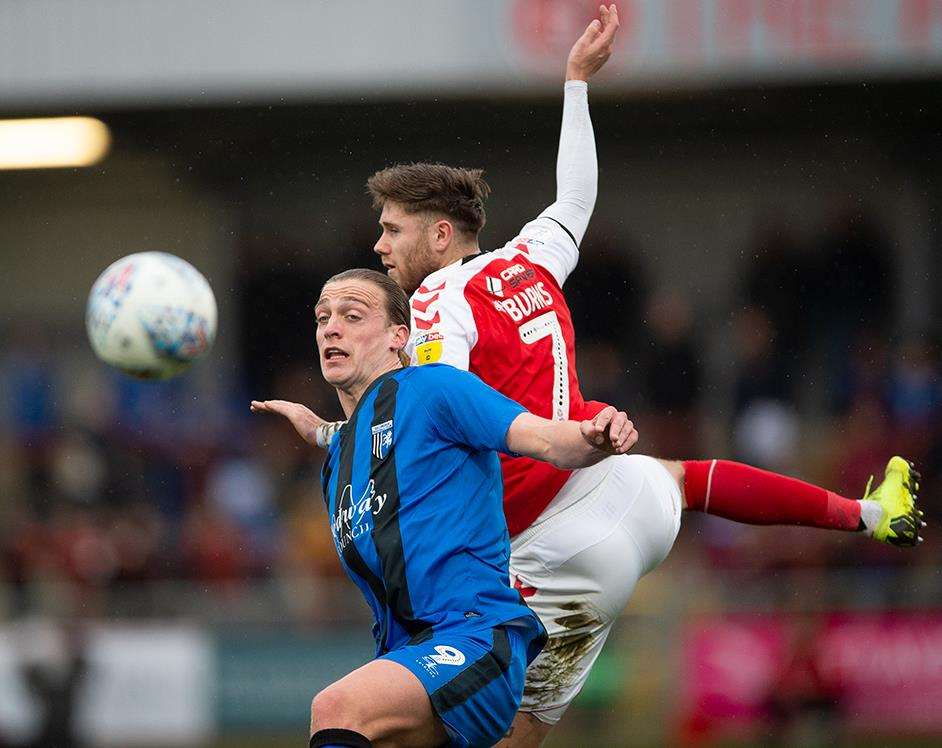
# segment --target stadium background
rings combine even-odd
[[[302,400],[327,417],[340,415],[332,392],[322,385],[313,354],[312,305],[321,282],[336,269],[375,262],[376,217],[363,190],[368,174],[395,161],[432,160],[484,167],[494,190],[481,246],[496,247],[552,200],[563,61],[595,4],[561,0],[183,2],[10,0],[0,3],[0,114],[16,117],[80,113],[102,118],[114,138],[107,157],[92,168],[0,171],[0,455],[0,745],[302,745],[312,693],[370,656],[366,610],[334,560],[316,478],[320,460],[278,419],[249,416],[250,397]],[[665,456],[732,456],[855,494],[894,452],[910,455],[923,467],[927,543],[915,554],[817,530],[743,527],[689,515],[670,559],[640,585],[579,700],[549,745],[631,745],[725,743],[932,744],[942,733],[942,561],[935,530],[940,504],[942,373],[939,349],[942,2],[931,0],[621,0],[622,27],[613,59],[590,88],[600,165],[599,198],[577,271],[569,282],[584,392],[629,409],[642,432],[638,450]],[[219,338],[211,356],[178,381],[146,385],[116,375],[93,359],[84,336],[84,301],[93,279],[117,256],[148,249],[168,250],[193,262],[211,280],[220,308]]]

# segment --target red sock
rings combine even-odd
[[[802,481],[739,463],[723,460],[685,461],[685,495],[688,508],[747,524],[764,525],[776,524],[789,525],[802,525],[851,531],[860,529],[861,514],[860,503]]]

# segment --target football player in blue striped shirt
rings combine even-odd
[[[348,421],[332,441],[321,477],[335,545],[345,570],[364,595],[373,612],[376,658],[320,692],[312,701],[310,746],[429,745],[490,746],[504,735],[520,705],[525,669],[543,646],[546,630],[508,582],[509,539],[502,507],[502,483],[497,451],[524,455],[567,468],[590,466],[610,454],[624,453],[637,441],[637,433],[625,414],[610,407],[590,421],[550,421],[531,414],[468,372],[439,364],[403,368],[400,352],[409,338],[409,305],[404,292],[383,273],[356,269],[336,275],[325,284],[316,307],[317,342],[323,375],[336,389]],[[252,410],[283,414],[304,434],[306,408],[286,401],[253,401]]]

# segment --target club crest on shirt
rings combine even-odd
[[[389,420],[371,427],[372,438],[372,452],[375,457],[380,460],[385,459],[393,443],[393,421]]]

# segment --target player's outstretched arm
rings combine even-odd
[[[251,412],[267,412],[281,415],[288,419],[302,438],[312,446],[326,448],[336,432],[345,422],[326,422],[306,407],[298,403],[280,400],[269,400],[267,401],[252,401],[250,406]]]
[[[614,37],[618,27],[618,16],[616,6],[600,6],[598,19],[593,20],[573,46],[567,59],[562,121],[556,167],[557,199],[541,213],[540,218],[549,218],[569,236],[561,238],[562,253],[552,264],[558,282],[562,283],[575,266],[578,258],[578,250],[592,214],[597,196],[598,166],[593,128],[589,112],[587,82],[605,63],[611,54]]]
[[[637,441],[638,434],[626,413],[609,406],[598,413],[594,419],[580,422],[572,421],[554,421],[542,418],[529,413],[521,413],[512,423],[507,433],[507,447],[515,453],[550,463],[561,469],[572,469],[590,466],[610,455],[627,453]]]

